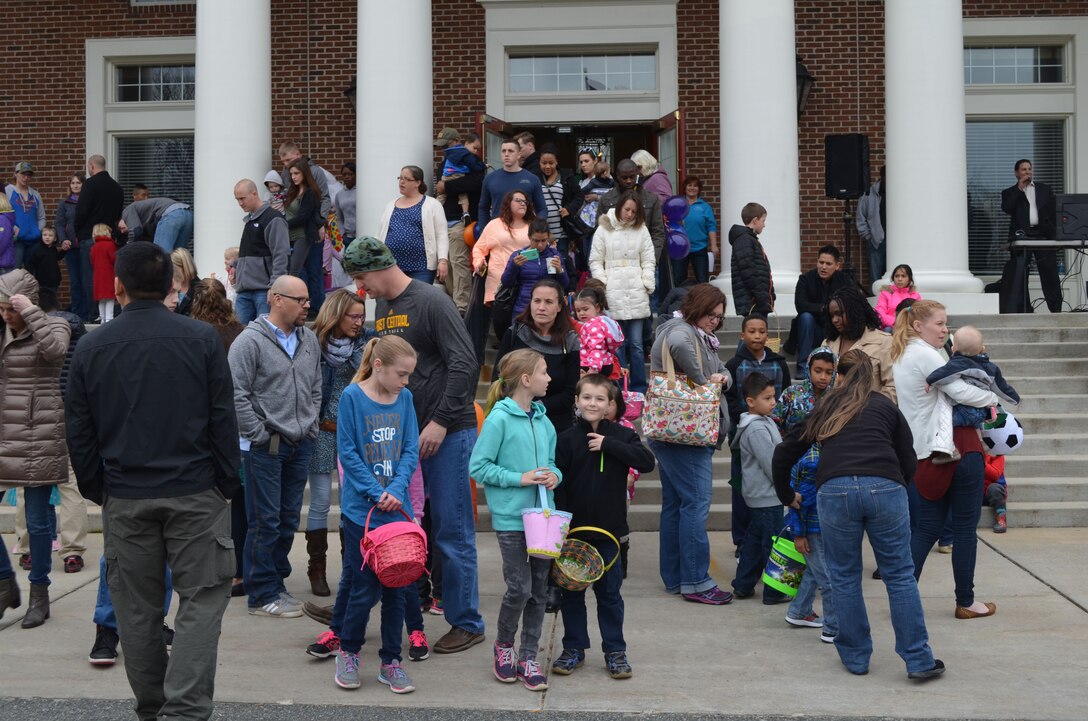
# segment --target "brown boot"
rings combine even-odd
[[[48,591],[48,586],[44,584],[31,584],[28,609],[21,624],[22,628],[27,629],[41,626],[50,615],[50,607]]]
[[[308,573],[312,591],[314,595],[324,597],[330,596],[331,592],[326,579],[326,555],[328,548],[328,535],[326,529],[305,532],[307,551],[309,556]]]
[[[21,596],[19,587],[15,578],[11,577],[0,581],[0,618],[2,618],[5,611],[9,608],[14,609],[21,606]]]

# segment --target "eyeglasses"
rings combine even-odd
[[[705,316],[714,322],[718,322],[725,318],[723,314],[710,313]]]
[[[422,182],[412,177],[408,177],[406,178],[404,177],[398,176],[396,180],[403,182]]]
[[[360,314],[345,314],[344,317],[351,320],[355,322],[361,322],[365,320],[365,312]]]
[[[284,294],[280,293],[275,293],[273,294],[283,298],[287,298],[293,300],[302,306],[310,305],[311,301],[310,297],[298,297]]]
[[[527,204],[527,199],[523,198],[511,198],[511,203]]]

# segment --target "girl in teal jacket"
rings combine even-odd
[[[486,497],[499,546],[507,588],[499,613],[497,639],[494,648],[494,674],[499,681],[506,683],[522,681],[528,690],[541,691],[548,687],[536,658],[545,612],[547,580],[552,560],[528,557],[521,509],[539,506],[539,486],[545,486],[549,504],[554,507],[553,489],[560,483],[561,475],[555,464],[556,431],[547,417],[543,404],[532,399],[545,395],[550,379],[544,357],[535,351],[523,349],[506,354],[499,366],[499,375],[489,391],[488,413],[470,460],[471,476],[486,486]],[[513,643],[520,620],[522,628],[520,649],[515,662]]]

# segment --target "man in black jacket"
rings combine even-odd
[[[792,325],[788,346],[797,345],[797,379],[808,379],[807,358],[818,342],[825,337],[826,306],[830,295],[851,283],[849,277],[841,271],[841,254],[837,247],[829,244],[819,249],[815,268],[800,275],[795,290],[795,306],[797,313]]]
[[[126,660],[126,668],[139,719],[176,718],[207,719],[211,716],[218,641],[235,566],[227,501],[239,486],[240,456],[231,377],[223,345],[213,327],[170,312],[162,303],[172,284],[173,267],[169,255],[152,243],[131,243],[117,252],[115,291],[124,313],[80,341],[74,356],[67,387],[65,421],[69,452],[81,494],[103,506],[103,531],[108,580]],[[172,654],[168,655],[162,631],[162,609],[167,565],[180,598]]]
[[[114,238],[121,246],[126,238],[115,231],[121,218],[124,201],[124,192],[119,183],[111,177],[105,167],[105,157],[97,154],[89,157],[87,164],[87,178],[84,182],[76,205],[74,222],[80,255],[80,266],[83,277],[83,287],[86,297],[83,307],[88,311],[83,320],[90,320],[97,315],[97,305],[92,298],[93,280],[90,253],[93,246],[92,231],[94,225],[102,223],[114,230]]]
[[[1056,199],[1052,189],[1045,184],[1033,181],[1033,168],[1030,160],[1022,159],[1015,163],[1016,184],[1002,191],[1002,210],[1010,216],[1008,238],[1010,242],[1019,239],[1042,239],[1051,240],[1055,238]],[[1058,270],[1057,251],[1052,249],[1015,249],[1003,272],[1003,295],[1007,299],[1001,312],[1025,312],[1030,299],[1022,296],[1025,291],[1024,282],[1031,256],[1034,255],[1045,299],[1050,313],[1057,313],[1062,311],[1062,290]]]

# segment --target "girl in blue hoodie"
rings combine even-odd
[[[521,509],[538,506],[538,486],[545,486],[550,504],[555,505],[552,490],[560,483],[561,475],[555,464],[556,433],[542,403],[533,399],[545,395],[550,379],[544,357],[534,350],[522,349],[507,353],[499,367],[499,376],[491,386],[488,397],[488,413],[470,460],[470,475],[486,486],[487,501],[500,550],[507,589],[499,612],[497,638],[494,648],[494,674],[499,681],[509,684],[521,680],[530,691],[541,691],[547,689],[547,681],[536,659],[545,613],[547,582],[552,560],[528,557]],[[521,643],[516,663],[513,646],[520,616],[522,626]]]

